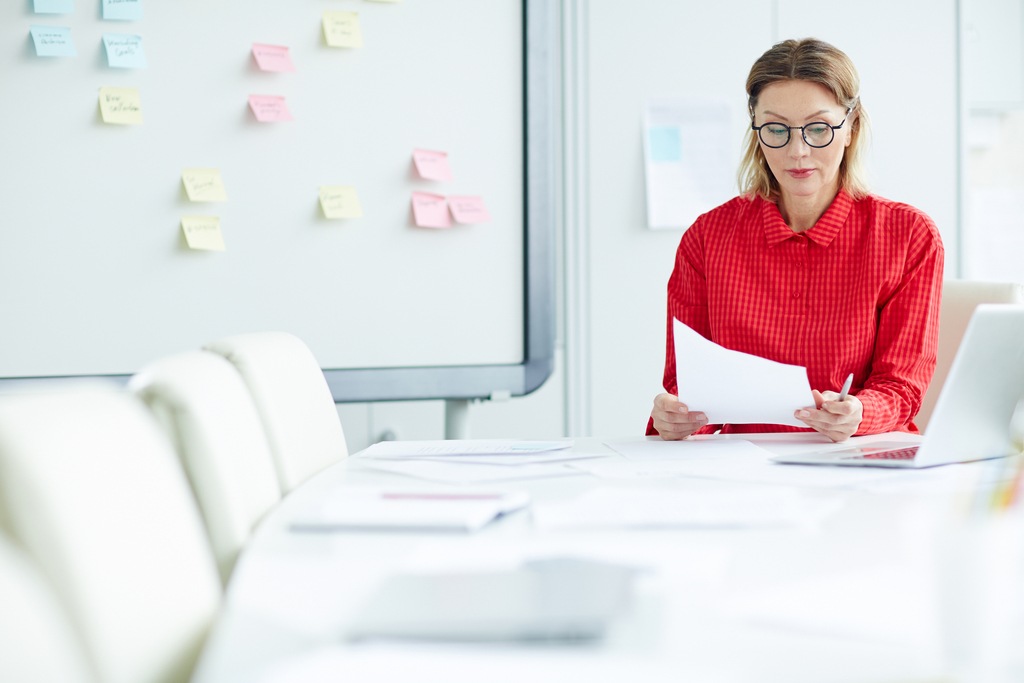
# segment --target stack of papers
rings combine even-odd
[[[474,531],[503,515],[525,507],[529,504],[529,496],[526,492],[414,491],[395,491],[368,489],[343,489],[330,500],[320,502],[292,520],[291,529],[298,531],[359,530]]]

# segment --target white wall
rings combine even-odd
[[[958,192],[957,0],[865,0],[854,5],[823,0],[719,0],[713,3],[690,0],[561,0],[565,17],[565,105],[564,251],[560,264],[563,323],[559,331],[560,350],[556,375],[535,395],[471,408],[472,436],[636,435],[644,429],[654,393],[659,392],[664,358],[665,289],[680,231],[649,231],[645,226],[642,126],[643,109],[648,97],[722,97],[733,107],[737,146],[746,124],[744,82],[752,61],[780,38],[814,36],[832,42],[852,56],[863,79],[863,102],[872,117],[875,132],[870,165],[876,193],[922,207],[937,221],[947,245],[947,270],[954,270],[959,203]],[[442,438],[444,413],[441,402],[340,407],[352,449],[360,448],[391,429],[399,438]]]

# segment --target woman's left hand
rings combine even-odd
[[[847,395],[843,401],[839,401],[839,394],[831,391],[821,392],[812,390],[816,406],[798,409],[794,416],[812,428],[826,436],[834,442],[838,442],[846,440],[856,432],[862,420],[863,414],[863,405],[854,395]]]

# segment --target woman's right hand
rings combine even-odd
[[[708,424],[708,417],[702,412],[692,411],[675,396],[667,393],[661,393],[655,397],[651,416],[653,420],[653,425],[663,440],[683,440],[702,427]]]

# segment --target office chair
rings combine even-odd
[[[220,602],[220,583],[199,513],[173,447],[141,401],[120,387],[80,384],[47,391],[0,396],[0,515],[12,537],[31,556],[55,590],[75,626],[98,680],[104,683],[176,683],[188,680]]]
[[[282,494],[286,494],[311,476],[347,456],[348,451],[338,413],[328,386],[316,358],[303,341],[291,334],[280,332],[260,332],[225,337],[203,347],[223,356],[233,363],[247,384],[261,416],[274,458]]]
[[[145,402],[174,444],[199,504],[223,584],[227,583],[238,555],[258,522],[280,499],[280,491],[271,453],[260,416],[245,383],[233,365],[217,354],[196,350],[169,356],[148,364],[136,373],[129,382],[129,388]]]
[[[939,394],[969,321],[977,305],[981,303],[1024,303],[1024,285],[1015,283],[959,280],[945,280],[943,286],[939,325],[939,336],[936,368],[931,382],[922,400],[922,405],[914,421],[921,431],[925,431]]]

